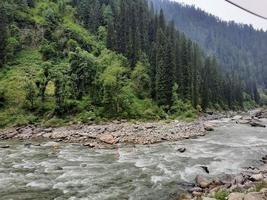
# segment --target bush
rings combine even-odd
[[[221,200],[226,200],[229,194],[230,193],[225,190],[218,190],[220,191],[216,192],[214,197],[216,198],[214,199]]]
[[[20,50],[21,46],[20,42],[14,37],[10,37],[9,39],[8,37],[6,51],[7,53],[6,54],[8,59],[10,59],[14,57],[16,53]]]
[[[78,115],[78,121],[82,122],[83,123],[87,123],[93,121],[95,121],[97,118],[96,114],[92,111],[88,111],[90,112],[83,112]]]
[[[42,54],[43,60],[55,59],[57,56],[56,45],[54,43],[50,43],[50,44],[47,42],[45,42],[45,43],[41,45],[40,52]]]
[[[186,103],[181,100],[176,100],[171,107],[170,112],[170,113],[173,118],[186,119],[192,119],[196,117],[197,113],[197,112],[192,106],[189,102],[186,102]]]
[[[65,125],[66,121],[64,119],[56,118],[57,117],[50,119],[46,121],[46,120],[41,124],[45,127],[59,127]]]
[[[37,90],[36,86],[32,81],[28,81],[25,86],[25,91],[26,97],[25,95],[26,103],[27,101],[28,105],[25,105],[31,110],[33,110],[35,106],[35,102],[37,98]]]

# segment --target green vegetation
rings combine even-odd
[[[220,190],[216,192],[214,196],[215,199],[220,200],[226,200],[229,195],[229,192],[228,192],[224,190]]]
[[[260,192],[260,190],[267,187],[267,183],[263,181],[262,181],[258,183],[257,183],[255,188],[255,192]]]
[[[198,46],[181,33],[175,29],[173,23],[167,23],[162,11],[157,15],[149,8],[145,0],[115,0],[111,1],[101,0],[23,0],[9,1],[0,1],[0,127],[37,123],[47,126],[59,126],[71,122],[79,122],[88,123],[117,118],[144,120],[177,119],[188,120],[195,119],[199,112],[208,108],[230,109],[255,106],[250,94],[243,90],[239,81],[235,82],[217,69],[216,59],[211,57],[205,57]],[[257,89],[253,88],[253,94],[258,97]]]

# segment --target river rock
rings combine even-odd
[[[207,166],[200,166],[208,175],[210,172]]]
[[[204,129],[207,131],[214,131],[214,125],[209,123],[205,123],[204,125]]]
[[[201,192],[197,192],[195,191],[191,194],[195,197],[200,197],[204,194]]]
[[[267,109],[263,110],[261,110],[256,113],[255,116],[255,117],[262,118],[267,118]]]
[[[241,124],[249,124],[250,122],[250,120],[240,120],[236,123]]]
[[[0,148],[5,149],[10,148],[10,146],[8,145],[2,145],[4,146],[0,146]]]
[[[236,176],[235,176],[232,182],[233,185],[242,184],[244,184],[245,180],[245,179],[241,174]]]
[[[266,196],[267,192],[267,188],[263,188],[259,191],[265,194]]]
[[[96,143],[85,143],[83,146],[87,147],[92,148],[96,147]]]
[[[257,192],[252,192],[250,193],[249,193],[245,195],[243,200],[267,200],[267,197],[263,194],[265,193]]]
[[[243,199],[245,195],[246,194],[240,193],[234,192],[236,193],[232,193],[228,196],[228,200],[243,200]]]
[[[50,133],[54,130],[51,128],[47,128],[42,131],[46,133]]]
[[[212,182],[203,177],[199,175],[197,175],[195,180],[198,186],[200,186],[202,188],[208,188],[211,183]]]
[[[242,116],[238,115],[235,116],[231,119],[234,120],[241,120],[242,118]]]
[[[99,141],[106,143],[107,144],[111,144],[111,145],[116,143],[116,141],[113,135],[109,134],[103,134],[105,135],[101,135],[99,139],[101,140]]]
[[[258,174],[255,174],[250,176],[250,180],[255,181],[260,181],[264,179],[264,177],[262,173]]]
[[[181,152],[179,153],[184,153],[186,150],[186,148],[178,148],[177,151]]]
[[[200,187],[194,187],[190,189],[189,188],[189,192],[193,193],[194,192],[203,192],[203,189]]]
[[[267,126],[265,125],[255,121],[251,121],[250,124],[252,127],[259,127],[264,128]]]

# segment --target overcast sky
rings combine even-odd
[[[187,4],[194,5],[210,13],[219,17],[224,20],[231,21],[235,21],[240,23],[251,24],[257,29],[260,29],[267,30],[267,20],[262,19],[248,13],[228,3],[224,0],[176,0],[174,1],[181,2]],[[266,17],[267,17],[267,0],[231,0],[234,2],[250,10]]]

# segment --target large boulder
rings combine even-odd
[[[267,109],[265,109],[258,111],[255,115],[255,117],[260,118],[267,118]]]
[[[258,192],[251,192],[253,193],[249,193],[245,195],[243,200],[267,200],[267,198],[264,193]]]
[[[104,134],[100,136],[99,140],[102,142],[107,143],[105,144],[110,144],[111,145],[116,143],[116,140],[113,135],[109,134]]]
[[[244,184],[245,180],[244,176],[242,176],[241,174],[236,176],[233,178],[232,184],[235,185],[240,184]]]
[[[232,193],[228,196],[228,200],[243,200],[243,199],[245,195],[246,194],[240,193],[234,192],[236,193]]]
[[[214,131],[214,125],[209,123],[205,123],[204,125],[204,129],[207,131]]]
[[[196,176],[195,180],[197,185],[201,187],[202,188],[207,188],[211,185],[212,181],[210,181],[203,177],[199,175],[197,176]]]
[[[264,179],[264,178],[263,174],[259,173],[260,174],[254,174],[250,176],[250,180],[255,181],[260,181]]]
[[[259,122],[255,121],[251,121],[250,124],[252,127],[259,127],[264,128],[267,126]]]

